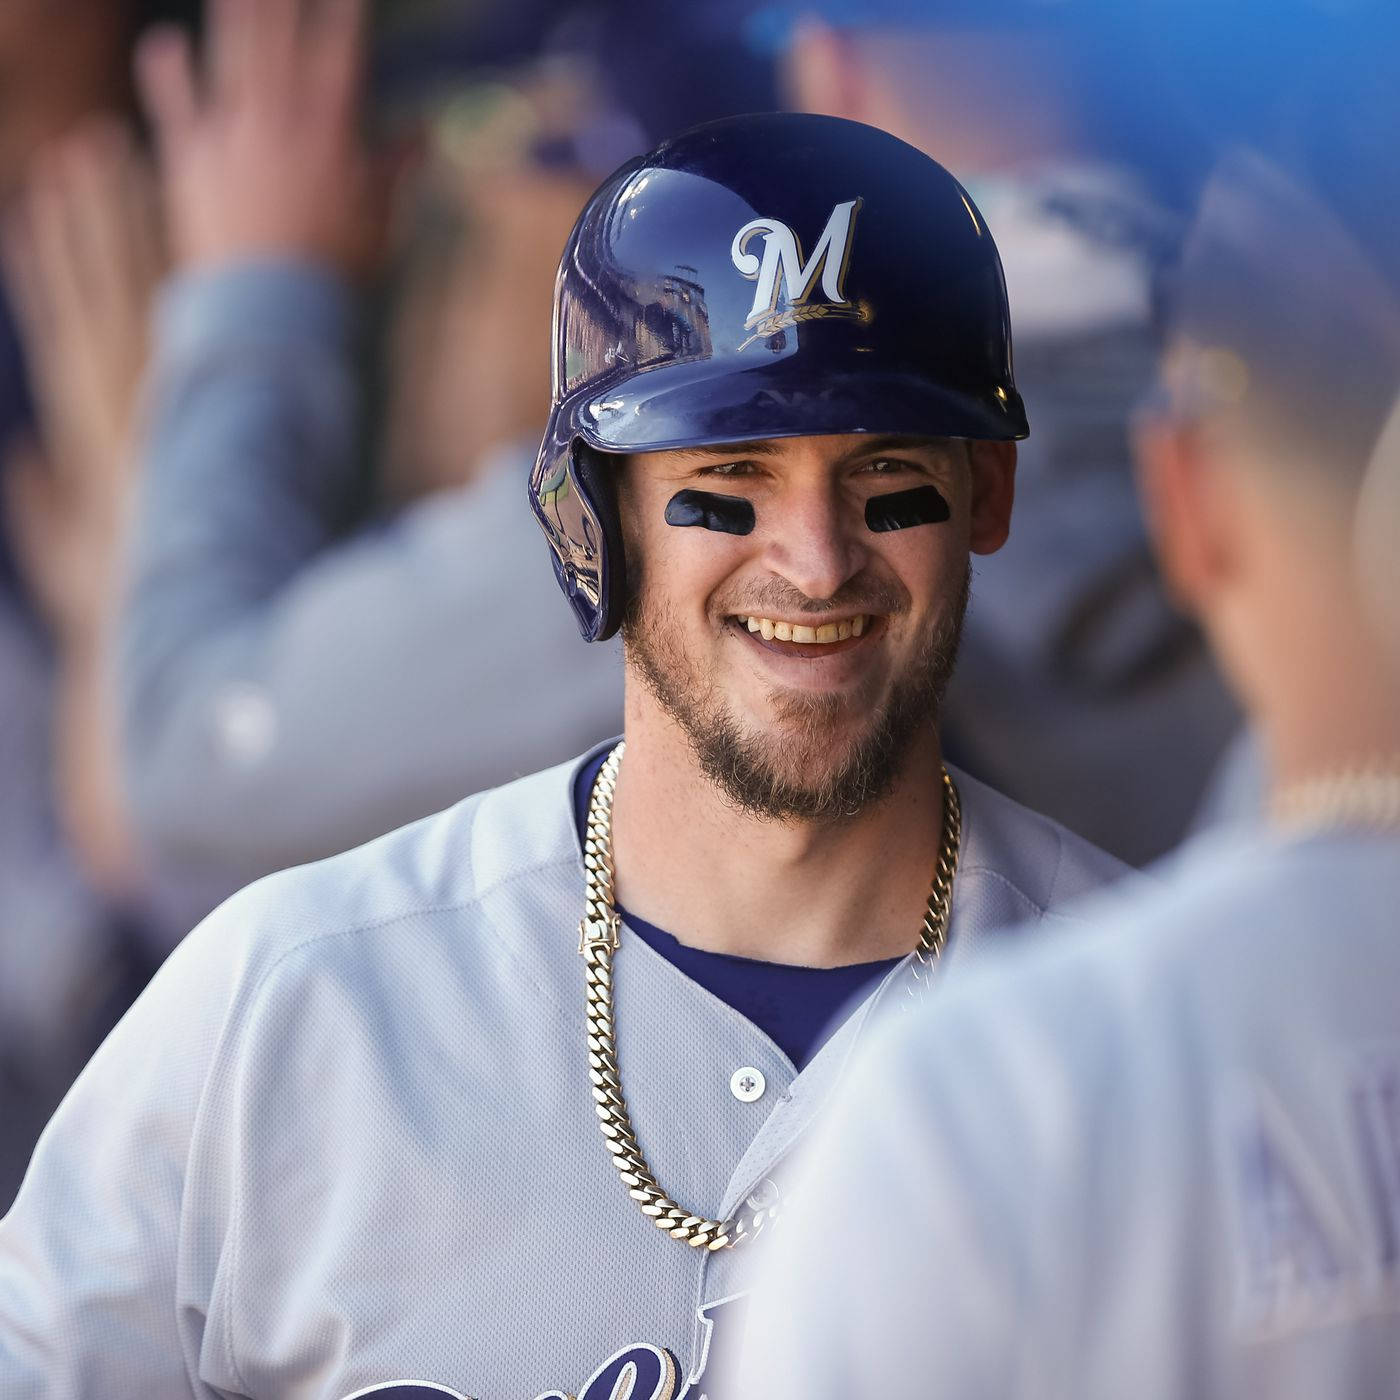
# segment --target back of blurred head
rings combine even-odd
[[[1123,6],[1106,0],[791,0],[786,9],[794,20],[785,49],[784,80],[790,102],[800,109],[844,116],[882,127],[934,155],[965,179],[993,174],[1025,174],[1042,165],[1098,160],[1166,173],[1135,117],[1141,114],[1132,90],[1134,64],[1124,54]]]
[[[1400,626],[1395,559],[1400,539],[1400,425],[1393,420],[1400,391],[1400,161],[1394,147],[1400,75],[1395,46],[1373,31],[1288,75],[1290,115],[1252,147],[1239,147],[1223,159],[1204,192],[1169,298],[1169,328],[1159,409],[1145,416],[1139,435],[1141,475],[1164,569],[1181,602],[1200,619],[1266,743],[1276,782],[1285,782],[1326,770],[1400,761]]]

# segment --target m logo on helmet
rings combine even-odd
[[[758,280],[754,300],[744,326],[755,332],[745,344],[798,322],[828,316],[839,316],[868,321],[869,307],[847,300],[843,284],[850,260],[856,215],[863,201],[858,198],[835,205],[809,259],[804,260],[797,234],[787,225],[770,218],[753,219],[736,233],[731,248],[731,259],[742,276]],[[762,254],[750,248],[757,237],[762,236]],[[815,300],[818,289],[825,300]]]

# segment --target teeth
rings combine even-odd
[[[767,618],[740,615],[737,620],[746,626],[749,632],[759,634],[766,640],[774,639],[808,645],[820,645],[862,636],[867,618],[862,615],[847,621],[823,624],[815,627],[774,621]]]

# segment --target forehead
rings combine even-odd
[[[855,462],[885,455],[904,454],[931,463],[954,459],[961,453],[960,439],[923,437],[899,434],[846,434],[779,437],[738,442],[701,445],[630,455],[627,460],[645,474],[663,475],[690,470],[708,463],[748,460],[761,461],[777,469],[837,468]]]

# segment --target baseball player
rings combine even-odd
[[[980,942],[1011,920],[1067,926],[1066,903],[1120,873],[1118,862],[940,762],[936,716],[966,600],[970,554],[995,550],[1008,533],[1016,441],[1027,429],[1013,374],[999,258],[978,209],[946,170],[884,132],[833,118],[769,114],[702,126],[620,169],[590,200],[566,246],[556,289],[553,411],[528,491],[584,636],[624,635],[626,740],[481,796],[338,858],[264,879],[227,903],[188,938],[96,1057],[47,1131],[0,1239],[0,1394],[7,1396],[208,1397],[699,1397],[743,1318],[745,1256],[783,1207],[787,1159],[870,1026],[924,996],[933,971],[974,958]]]
[[[1364,1399],[1400,1394],[1400,672],[1353,545],[1375,482],[1398,469],[1394,431],[1400,375],[1400,214],[1388,141],[1376,166],[1354,164],[1356,150],[1318,140],[1325,164],[1309,176],[1249,152],[1231,158],[1208,191],[1181,271],[1164,407],[1143,430],[1141,460],[1165,567],[1180,596],[1204,622],[1267,747],[1272,777],[1270,823],[1258,830],[1197,839],[1149,896],[1105,900],[1093,929],[948,989],[934,1015],[903,1025],[853,1079],[812,1178],[777,1238],[770,1287],[757,1291],[740,1394],[774,1398],[849,1395],[1175,1400],[1245,1397]]]

